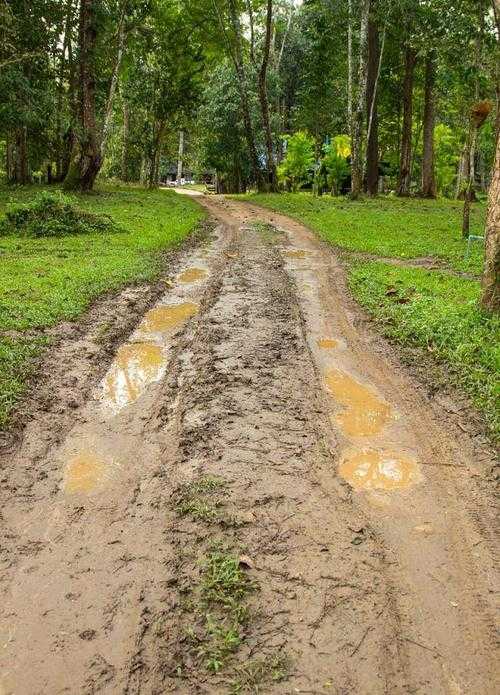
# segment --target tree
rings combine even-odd
[[[416,51],[410,44],[408,39],[405,51],[405,64],[403,94],[403,120],[401,140],[398,191],[398,196],[406,196],[410,195],[411,174],[412,148],[413,103],[413,92],[414,74],[416,62]]]
[[[465,183],[463,216],[462,231],[462,235],[465,239],[469,236],[470,222],[470,208],[473,197],[473,189],[474,185],[473,174],[473,168],[470,163],[471,153],[475,151],[478,133],[485,122],[492,108],[492,104],[489,101],[485,100],[474,105],[470,112],[469,125],[466,147],[466,157],[467,167],[466,165],[467,178]]]
[[[356,89],[357,98],[354,99],[351,130],[351,144],[352,156],[351,160],[352,178],[352,189],[351,194],[354,199],[358,197],[362,191],[363,177],[363,158],[362,149],[363,127],[363,118],[366,102],[367,68],[368,30],[370,10],[370,0],[362,0],[361,5],[358,74]]]
[[[350,142],[349,136],[343,135],[339,135],[334,138],[330,144],[324,147],[324,156],[322,164],[327,173],[327,180],[332,196],[340,194],[340,188],[343,180],[349,175],[350,169],[347,159],[351,155]]]
[[[485,241],[485,266],[482,281],[482,296],[481,303],[484,309],[490,312],[500,313],[500,138],[497,138],[496,155],[492,181],[490,186]]]
[[[436,198],[435,166],[434,157],[434,133],[435,119],[434,96],[435,74],[435,52],[431,49],[427,54],[425,62],[424,114],[423,117],[423,150],[422,173],[422,196],[426,198]]]
[[[370,17],[368,28],[368,58],[366,98],[367,120],[366,175],[366,190],[371,195],[375,195],[378,193],[379,161],[377,90],[380,66],[381,52],[379,45],[379,35],[377,21],[373,14]]]
[[[70,167],[64,183],[64,189],[71,190],[91,191],[101,166],[102,160],[96,125],[95,101],[96,97],[96,47],[97,33],[96,0],[81,0],[79,19],[79,108],[78,115],[79,119],[78,128],[73,148]]]
[[[265,136],[267,155],[267,187],[272,191],[277,191],[277,178],[273,140],[269,111],[269,103],[267,91],[267,75],[269,62],[272,33],[273,5],[272,0],[267,0],[266,27],[262,63],[259,74],[258,87],[260,104]]]

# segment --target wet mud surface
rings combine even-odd
[[[3,455],[1,515],[3,527],[0,584],[0,695],[79,693],[224,693],[245,692],[369,694],[388,693],[496,693],[494,593],[497,577],[493,560],[495,510],[485,476],[492,463],[466,434],[456,435],[442,410],[408,374],[385,343],[372,333],[346,292],[342,269],[332,252],[298,223],[248,205],[217,197],[201,199],[218,224],[209,244],[188,250],[179,260],[170,284],[92,372],[93,385],[70,407],[56,387],[51,411],[34,413],[19,442]],[[220,605],[207,602],[207,557],[234,556],[251,591],[237,614],[225,604],[223,623],[216,622]],[[229,643],[228,614],[239,637]],[[93,333],[85,337],[92,353]]]

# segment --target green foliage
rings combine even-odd
[[[333,195],[338,195],[343,180],[349,175],[350,169],[347,159],[351,154],[350,145],[350,138],[346,135],[337,135],[329,145],[325,145],[323,149],[324,155],[322,163],[326,170],[327,174],[327,183]]]
[[[304,131],[299,131],[294,134],[286,138],[287,146],[287,150],[285,158],[278,168],[278,177],[281,183],[284,183],[291,191],[296,191],[304,184],[311,179],[312,171],[315,162],[314,147],[314,139]]]
[[[28,380],[33,370],[33,358],[37,356],[46,344],[44,339],[16,339],[0,337],[0,430],[7,425],[10,413],[19,399],[25,392]]]
[[[438,192],[442,195],[453,196],[452,186],[456,178],[457,170],[457,165],[459,161],[460,145],[459,139],[450,127],[444,124],[438,124],[435,129],[434,133],[435,143],[435,173]]]
[[[454,277],[441,273],[411,268],[398,268],[379,262],[355,262],[350,269],[349,282],[354,296],[381,322],[386,335],[404,344],[422,347],[433,358],[445,364],[457,384],[469,394],[476,406],[484,412],[494,435],[500,438],[500,411],[498,407],[500,396],[500,318],[484,314],[478,307],[480,288],[477,282]]]
[[[0,235],[16,235],[20,237],[60,237],[70,235],[116,232],[121,231],[108,216],[93,214],[76,207],[74,199],[59,193],[44,191],[35,196],[33,202],[19,206],[7,211],[4,219],[0,226]]]

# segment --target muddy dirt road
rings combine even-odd
[[[0,695],[55,695],[61,693],[286,693],[484,695],[498,692],[495,643],[494,591],[498,584],[494,563],[494,508],[486,476],[491,464],[487,451],[447,421],[444,412],[405,371],[385,342],[374,334],[344,289],[343,271],[332,252],[299,224],[249,205],[217,197],[200,199],[217,222],[209,240],[177,258],[169,287],[109,356],[88,367],[85,359],[100,334],[94,325],[72,351],[52,355],[45,386],[52,388],[52,402],[33,415],[20,441],[5,452],[2,461],[0,625]],[[80,403],[67,395],[76,384],[86,384]],[[132,309],[118,297],[114,315]],[[110,321],[96,309],[97,322]]]

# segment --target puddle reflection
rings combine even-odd
[[[370,449],[364,449],[360,451],[347,452],[339,468],[340,475],[353,487],[360,490],[372,490],[376,489],[390,491],[409,488],[421,479],[419,467],[415,460],[398,452],[389,450],[381,451]]]
[[[198,281],[204,279],[207,275],[207,271],[201,268],[194,267],[185,270],[180,274],[178,279],[182,283],[190,283]]]
[[[139,334],[164,334],[184,323],[198,312],[199,305],[189,302],[172,305],[158,306],[147,312],[138,329]]]
[[[148,385],[160,379],[165,371],[166,360],[159,346],[148,343],[130,343],[120,347],[108,373],[104,379],[102,399],[106,405],[116,412],[136,401]]]
[[[96,489],[103,481],[106,468],[106,464],[92,453],[83,453],[74,457],[68,464],[65,475],[64,484],[64,491],[70,494],[74,494],[79,492],[88,493]]]
[[[371,389],[357,381],[351,375],[335,370],[330,370],[326,377],[326,385],[333,397],[346,409],[335,417],[336,421],[347,435],[358,437],[378,434],[393,417],[392,407]]]

